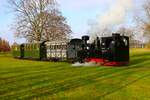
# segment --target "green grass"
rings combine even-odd
[[[60,63],[46,62],[33,61],[13,59],[9,54],[0,54],[0,100],[13,100],[20,99],[31,100],[35,99],[42,100],[94,100],[101,100],[99,99],[106,100],[150,100],[150,50],[138,49],[132,49],[131,52],[131,61],[129,66],[115,67],[98,66],[92,67],[72,67],[70,64],[61,62]]]

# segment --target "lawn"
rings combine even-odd
[[[70,64],[62,62],[59,63],[49,62],[32,61],[24,60],[13,59],[9,54],[0,54],[0,100],[16,100],[20,99],[31,100],[35,99],[42,100],[102,100],[150,100],[150,50],[142,49],[132,49],[130,54],[131,58],[130,66],[114,67],[99,66],[89,67],[72,67]]]

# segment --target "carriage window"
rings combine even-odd
[[[55,45],[55,49],[58,49],[58,45]]]
[[[52,45],[52,49],[55,49],[54,45]]]
[[[61,45],[58,45],[58,49],[62,49]]]
[[[61,45],[61,49],[64,49],[64,45]]]
[[[57,49],[60,49],[60,45],[57,45]]]
[[[62,45],[60,43],[59,48],[60,49],[62,49]]]

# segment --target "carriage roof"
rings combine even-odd
[[[51,42],[45,42],[46,45],[67,45],[67,41],[53,41]]]

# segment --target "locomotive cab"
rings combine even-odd
[[[125,65],[129,63],[129,38],[125,36],[120,36],[120,34],[113,34],[112,37],[103,37],[102,40],[102,54],[104,61],[104,63],[103,61],[104,65],[109,65],[116,66]]]

